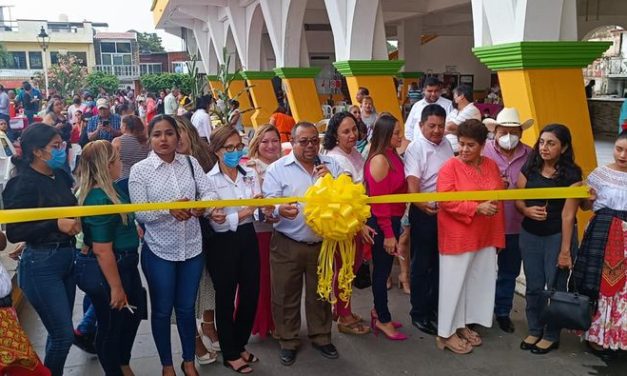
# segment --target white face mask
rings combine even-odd
[[[505,135],[498,138],[498,142],[499,146],[506,150],[512,150],[518,145],[520,138],[519,136],[510,134],[509,133]]]

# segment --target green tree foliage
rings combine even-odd
[[[192,86],[194,85],[194,81],[193,77],[187,74],[173,73],[162,73],[158,74],[149,74],[141,76],[140,80],[142,85],[147,91],[156,93],[163,89],[170,89],[173,87],[179,87],[183,93],[188,94],[192,93]]]
[[[0,44],[0,68],[6,68],[10,66],[11,66],[11,56],[4,47],[4,45]]]
[[[80,59],[73,55],[64,55],[58,54],[58,64],[53,64],[48,70],[48,79],[49,89],[53,89],[63,97],[69,96],[79,92],[85,87],[88,71],[86,67],[80,65]],[[34,80],[42,87],[45,81],[43,73],[35,73]]]
[[[162,44],[162,39],[155,33],[141,32],[137,32],[137,38],[139,46],[140,52],[144,53],[157,52],[166,52]]]
[[[113,93],[119,88],[120,82],[117,76],[99,71],[95,71],[88,75],[86,79],[87,85],[87,89],[92,95],[96,95],[101,87],[105,89],[107,93]]]

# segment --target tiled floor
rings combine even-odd
[[[381,337],[370,335],[356,337],[338,333],[334,326],[333,339],[341,355],[338,360],[328,360],[320,356],[310,345],[306,338],[306,328],[303,324],[301,335],[305,338],[296,363],[291,367],[281,367],[278,358],[278,344],[272,339],[262,340],[252,337],[249,349],[262,360],[254,366],[256,375],[298,375],[302,376],[331,374],[336,375],[478,375],[627,375],[627,355],[607,364],[589,353],[578,337],[570,333],[563,333],[560,349],[544,356],[533,355],[518,349],[519,342],[525,334],[524,301],[517,295],[512,316],[517,328],[516,334],[505,334],[496,328],[482,330],[485,344],[469,355],[459,356],[437,350],[432,337],[424,335],[411,326],[408,314],[410,300],[395,287],[389,293],[390,309],[395,319],[406,325],[402,330],[411,337],[406,342],[393,342]],[[147,376],[160,375],[160,365],[149,324],[143,321],[136,339],[131,364],[137,376]],[[67,362],[65,375],[87,375],[94,376],[103,374],[96,358],[72,347]],[[22,323],[38,352],[43,355],[46,332],[33,309],[27,305],[21,312]],[[372,302],[372,296],[369,290],[354,290],[353,308],[355,312],[367,318]],[[612,142],[596,141],[599,164],[608,164],[612,159]],[[230,375],[234,373],[218,363],[200,367],[201,375]],[[180,362],[180,347],[176,330],[173,325],[172,336],[176,363]],[[81,316],[81,294],[75,304],[75,321]]]

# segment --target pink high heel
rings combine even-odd
[[[392,335],[388,335],[387,333],[376,326],[377,318],[372,317],[371,320],[371,329],[377,338],[380,331],[390,340],[397,341],[407,340],[408,338],[406,335],[400,332],[396,332],[396,334]]]
[[[378,316],[375,310],[371,310],[371,327],[372,325],[372,320],[378,320]],[[395,321],[391,321],[392,324],[395,329],[398,329],[403,327],[403,324],[399,322]]]

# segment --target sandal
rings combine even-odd
[[[339,318],[337,322],[338,331],[342,333],[347,334],[361,335],[370,333],[370,328],[364,325],[363,324],[360,317],[353,314],[354,321],[347,323],[341,323]]]
[[[438,349],[443,350],[447,349],[456,354],[467,354],[473,351],[473,347],[465,340],[457,336],[457,334],[453,334],[452,336],[448,338],[436,337],[436,345]]]
[[[249,352],[249,356],[246,358],[243,356],[241,356],[241,359],[248,363],[254,363],[259,362],[259,358],[258,358],[253,354]]]
[[[466,327],[461,329],[457,330],[457,335],[461,338],[467,341],[471,346],[476,347],[481,346],[482,342],[481,338],[478,333]]]
[[[253,370],[247,363],[241,366],[236,369],[233,365],[230,364],[228,360],[224,360],[223,365],[224,363],[224,366],[238,373],[243,374],[249,374],[253,372]],[[245,371],[245,370],[249,370],[250,371]]]
[[[218,340],[214,341],[208,336],[203,332],[202,327],[203,324],[209,325],[213,327],[214,327],[214,321],[205,321],[201,320],[198,325],[198,332],[201,338],[201,340],[203,344],[206,348],[207,350],[217,352],[221,351],[220,344]]]

